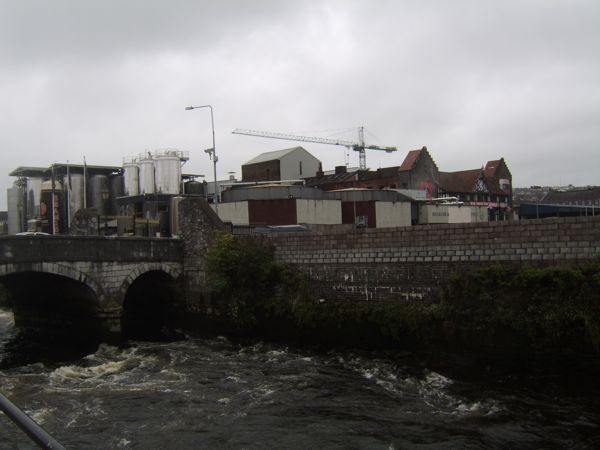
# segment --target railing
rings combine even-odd
[[[5,396],[0,393],[0,408],[8,418],[9,418],[23,431],[27,434],[30,439],[43,449],[52,449],[65,450],[65,448],[44,430],[34,421],[9,400]]]

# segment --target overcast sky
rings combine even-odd
[[[480,168],[486,161],[505,157],[516,185],[600,185],[600,2],[596,0],[441,0],[437,1],[323,0],[319,1],[51,0],[0,0],[0,148],[1,154],[0,209],[6,209],[6,188],[14,181],[7,173],[19,166],[47,166],[56,161],[104,165],[121,165],[123,157],[163,148],[176,148],[192,154],[183,171],[204,174],[212,181],[211,162],[202,150],[211,146],[210,110],[185,111],[185,105],[213,105],[219,178],[226,178],[229,171],[241,175],[240,165],[261,152],[302,145],[322,161],[325,170],[344,164],[345,149],[334,146],[307,144],[230,134],[235,127],[356,140],[358,126],[365,126],[367,143],[399,147],[395,154],[367,150],[367,166],[373,169],[401,164],[407,151],[426,145],[441,171]],[[350,166],[358,166],[358,153],[350,152]]]

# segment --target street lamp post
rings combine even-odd
[[[218,215],[218,196],[219,192],[218,185],[216,167],[218,159],[216,154],[214,122],[213,109],[211,105],[203,105],[199,106],[189,106],[184,109],[189,110],[204,108],[209,108],[211,116],[212,138],[212,147],[203,151],[208,154],[210,159],[213,161],[214,183],[214,197],[215,210]]]

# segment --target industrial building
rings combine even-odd
[[[375,171],[337,167],[330,173],[323,171],[320,161],[300,146],[261,154],[242,166],[242,181],[237,181],[232,174],[229,180],[220,182],[218,192],[214,193],[214,184],[197,181],[198,175],[182,174],[182,167],[188,159],[187,153],[172,149],[150,152],[124,160],[122,166],[107,166],[54,164],[49,167],[19,167],[9,174],[18,178],[8,191],[8,212],[6,220],[9,234],[27,231],[48,233],[141,235],[146,236],[172,236],[172,216],[178,197],[189,195],[203,196],[207,199],[220,194],[218,213],[221,219],[234,225],[249,227],[295,225],[351,225],[357,227],[376,228],[506,219],[512,202],[511,174],[503,159],[488,162],[485,168],[458,172],[440,172],[426,147],[408,152],[401,166],[382,168]]]
[[[11,172],[11,176],[17,177],[12,187],[8,189],[8,234],[14,234],[27,231],[54,234],[68,233],[77,234],[84,213],[95,218],[93,222],[97,233],[116,234],[164,235],[169,233],[169,207],[172,197],[180,195],[205,195],[204,184],[195,180],[199,175],[183,175],[180,168],[188,159],[187,153],[170,149],[156,151],[125,160],[122,166],[105,166],[69,164],[53,164],[49,167],[19,167]]]
[[[248,161],[242,165],[242,181],[247,182],[293,180],[298,180],[315,176],[320,167],[320,161],[301,146],[263,153]]]
[[[223,201],[219,207],[219,215],[222,220],[230,222],[234,225],[251,226],[304,224],[329,225],[354,224],[360,227],[378,228],[387,227],[410,226],[413,219],[410,198],[392,190],[348,189],[328,192],[298,184],[260,184],[253,186],[238,187],[223,192]]]
[[[100,216],[117,216],[116,198],[123,195],[123,180],[120,167],[87,165],[54,164],[49,167],[19,167],[8,174],[17,178],[12,187],[8,189],[8,234],[14,234],[25,231],[37,231],[52,234],[67,233],[77,211],[89,207],[94,208]]]

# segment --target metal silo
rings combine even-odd
[[[139,160],[137,163],[139,170],[139,194],[150,194],[154,193],[154,185],[155,181],[154,176],[154,162],[150,157],[143,159]]]
[[[69,202],[69,221],[71,221],[77,211],[84,208],[84,197],[85,193],[84,186],[84,176],[81,174],[70,174],[70,183],[69,182],[69,177],[65,176],[63,179],[63,184],[65,191],[65,195]]]
[[[137,163],[133,162],[126,162],[123,164],[124,180],[124,194],[127,196],[134,196],[139,194],[139,169]]]
[[[87,194],[87,206],[96,209],[100,216],[107,215],[109,211],[109,187],[107,175],[95,175],[89,178]]]
[[[180,190],[181,176],[181,161],[177,151],[173,150],[174,151],[166,151],[162,154],[155,156],[154,160],[155,180],[156,192],[164,194],[179,194]]]
[[[8,234],[15,234],[23,231],[24,227],[23,219],[24,213],[24,188],[16,183],[13,186],[7,189],[7,196]]]
[[[42,184],[42,178],[27,178],[27,218],[36,218],[40,216],[40,204]]]
[[[117,198],[124,196],[124,179],[123,175],[112,175],[110,178],[110,215],[117,215],[118,211]]]

